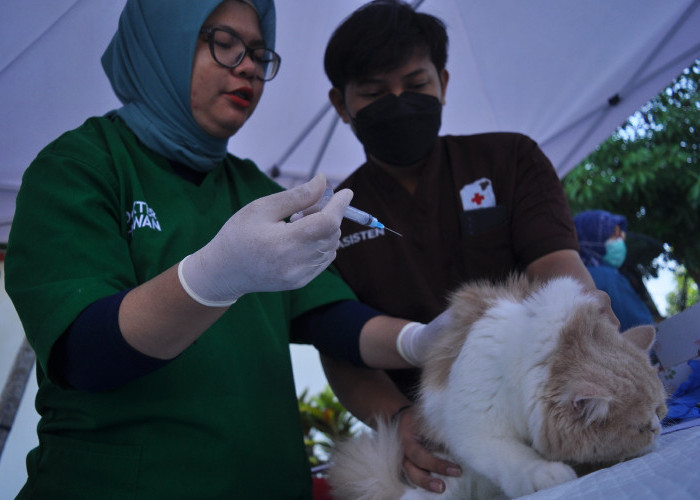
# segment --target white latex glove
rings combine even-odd
[[[406,324],[399,333],[396,340],[396,348],[401,357],[414,366],[421,366],[425,360],[425,354],[432,342],[452,324],[452,317],[451,310],[447,309],[428,324],[413,322]]]
[[[289,223],[283,220],[293,214],[303,210],[317,202],[326,188],[326,177],[320,173],[310,181],[295,188],[258,199],[243,207],[231,217],[209,243],[180,262],[178,272],[182,286],[193,299],[204,305],[215,307],[229,306],[245,293],[297,289],[307,284],[325,269],[334,260],[340,236],[340,225],[344,212],[352,197],[352,191],[346,189],[332,196],[323,209],[318,212]]]

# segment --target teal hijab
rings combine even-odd
[[[187,165],[196,170],[206,172],[212,170],[226,156],[228,139],[215,138],[201,129],[192,116],[190,104],[190,91],[191,73],[196,44],[202,23],[223,0],[128,0],[120,17],[117,31],[102,57],[103,68],[117,96],[124,105],[116,112],[145,145],[167,158]],[[266,46],[273,49],[275,41],[275,9],[273,0],[242,0],[256,8]]]

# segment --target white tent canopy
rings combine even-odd
[[[525,132],[539,142],[562,176],[590,152],[624,120],[700,56],[700,0],[592,0],[588,1],[536,0],[424,0],[418,9],[438,15],[446,22],[451,41],[447,67],[451,74],[441,134],[459,134],[501,130]],[[102,113],[119,106],[98,62],[115,28],[124,0],[6,0],[0,6],[0,243],[6,241],[14,211],[14,201],[23,171],[41,148],[62,132],[79,125],[88,116]],[[337,122],[327,104],[328,82],[322,70],[323,49],[334,27],[364,0],[277,0],[278,50],[283,60],[279,77],[266,85],[265,94],[253,118],[228,144],[233,154],[253,159],[264,171],[279,165],[286,186],[318,169],[338,182],[363,161],[363,151],[347,126]],[[305,129],[311,130],[298,148],[295,143]]]

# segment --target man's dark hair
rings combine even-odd
[[[328,42],[324,58],[325,71],[333,86],[343,91],[348,81],[360,79],[376,73],[394,70],[404,64],[418,51],[426,52],[439,73],[446,65],[448,39],[444,23],[440,19],[428,14],[416,12],[412,6],[400,0],[376,0],[359,8],[340,24]]]

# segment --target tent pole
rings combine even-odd
[[[690,57],[695,51],[697,46],[693,47],[680,56],[667,63],[643,80],[636,80],[649,63],[668,42],[671,37],[677,32],[679,28],[691,14],[700,4],[700,0],[696,0],[689,5],[663,37],[650,54],[639,65],[636,72],[628,79],[619,92],[609,98],[608,102],[584,116],[584,119],[597,113],[600,113],[598,120],[593,123],[579,139],[574,146],[570,148],[566,156],[561,160],[560,165],[566,165],[578,151],[587,138],[598,128],[600,123],[604,118],[608,111],[622,100],[634,86],[642,84],[664,70],[665,68],[674,65],[677,61],[685,60],[686,56]],[[576,124],[577,120],[568,127],[560,131],[557,135],[561,135]],[[543,148],[546,144],[547,140],[542,142]]]
[[[33,349],[24,338],[14,361],[13,365],[2,393],[0,396],[0,457],[1,455],[8,435],[13,423],[24,393],[29,375],[34,364],[35,356]]]
[[[669,28],[664,36],[656,46],[638,66],[637,70],[628,80],[621,90],[620,95],[626,94],[629,89],[633,87],[638,77],[647,66],[653,60],[663,47],[665,47],[672,36],[678,31],[680,26],[684,24],[691,15],[693,10],[694,10],[700,6],[700,0],[694,0],[677,19],[675,23]]]
[[[322,108],[311,120],[307,126],[302,131],[282,155],[279,160],[272,165],[267,172],[274,178],[281,176],[281,167],[293,153],[301,143],[316,126],[323,117],[330,109],[332,105],[329,101]],[[318,169],[318,166],[330,140],[332,133],[336,126],[339,118],[336,115],[325,137],[314,162],[308,178],[312,179]],[[414,0],[412,6],[415,10],[422,4],[424,0]]]
[[[14,183],[0,182],[0,192],[12,192],[16,193],[19,191],[20,185],[19,183]]]
[[[312,165],[312,167],[308,177],[308,181],[315,175],[320,163],[323,156],[327,148],[333,133],[338,122],[340,118],[339,115],[336,114],[332,120],[332,122],[327,131],[325,135],[316,157]]]
[[[329,101],[312,118],[306,127],[301,132],[283,154],[277,162],[276,161],[269,170],[270,175],[274,178],[278,177],[281,173],[281,167],[307,136],[316,126],[327,112],[331,109],[332,105]]]

